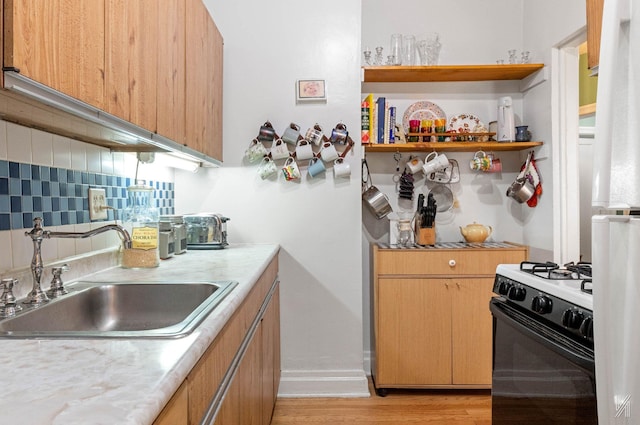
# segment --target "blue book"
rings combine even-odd
[[[378,105],[377,112],[378,113],[377,120],[377,143],[384,143],[385,137],[384,138],[385,133],[384,129],[385,129],[386,97],[379,97],[376,101],[377,107]]]
[[[395,136],[396,114],[396,107],[394,106],[390,106],[389,109],[389,126],[388,130],[389,138],[389,143],[393,144],[394,142],[395,144]]]

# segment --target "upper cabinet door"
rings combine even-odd
[[[588,68],[592,69],[599,64],[600,42],[602,24],[602,20],[604,0],[586,0],[587,33],[587,54]]]
[[[159,29],[158,22],[158,0],[106,0],[106,86],[107,100],[106,111],[116,116],[153,132],[157,130],[156,106],[157,96],[157,73],[158,61],[157,54]]]
[[[158,43],[157,112],[157,133],[181,144],[185,144],[185,4],[184,0],[157,0],[159,11],[159,24]]]
[[[104,39],[105,35],[104,0],[5,0],[4,5],[5,20],[4,37],[4,67],[17,67],[22,75],[72,97],[83,101],[100,109],[104,109],[104,92],[105,88],[104,73]]]
[[[222,160],[222,54],[223,42],[222,37],[210,16],[204,4],[199,0],[186,0],[186,129],[187,133],[186,142],[188,146],[216,159]]]

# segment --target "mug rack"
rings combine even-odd
[[[322,154],[323,147],[328,143],[336,150],[332,161],[326,161],[326,167],[333,166],[335,160],[340,159],[344,160],[355,144],[353,140],[349,135],[346,126],[342,123],[338,123],[332,131],[332,137],[327,137],[318,123],[308,129],[306,135],[301,134],[298,124],[291,123],[280,136],[267,120],[260,128],[258,134],[251,142],[245,154],[245,158],[251,163],[260,164],[267,158],[275,163],[281,161],[286,165],[295,162],[297,167],[308,166],[310,160],[313,162],[317,160],[325,161]],[[300,143],[306,140],[311,149],[311,157],[305,157],[299,160],[296,150]],[[272,148],[281,140],[288,152],[274,157]],[[284,140],[285,133],[294,133],[293,137],[289,134],[287,140]],[[258,147],[258,155],[249,151],[255,151]]]

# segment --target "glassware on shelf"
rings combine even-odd
[[[376,53],[374,61],[374,65],[376,66],[380,66],[383,65],[383,47],[379,46],[375,48]]]
[[[521,55],[521,62],[522,64],[526,64],[530,62],[530,60],[529,56],[530,52],[528,51],[523,51]]]
[[[416,40],[414,35],[408,35],[403,37],[403,52],[402,65],[408,66],[412,66],[416,64]]]
[[[420,37],[417,43],[417,50],[419,55],[420,65],[437,65],[439,60],[439,54],[442,46],[439,39],[439,34],[434,32]]]
[[[510,50],[508,50],[509,57],[508,59],[508,63],[511,64],[516,64],[517,62],[516,54],[516,50],[514,49]]]
[[[366,46],[364,51],[363,51],[365,66],[372,66],[372,54],[371,50],[367,47]]]
[[[390,50],[391,48],[390,56],[392,59],[391,65],[402,65],[403,45],[403,38],[402,34],[395,33],[391,35],[391,39]]]

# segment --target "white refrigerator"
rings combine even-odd
[[[640,208],[640,0],[605,0],[603,17],[599,64],[592,203],[594,207],[608,211],[608,215],[597,215],[592,218],[592,239],[594,334],[598,415],[599,425],[640,425],[640,217],[629,213]]]

